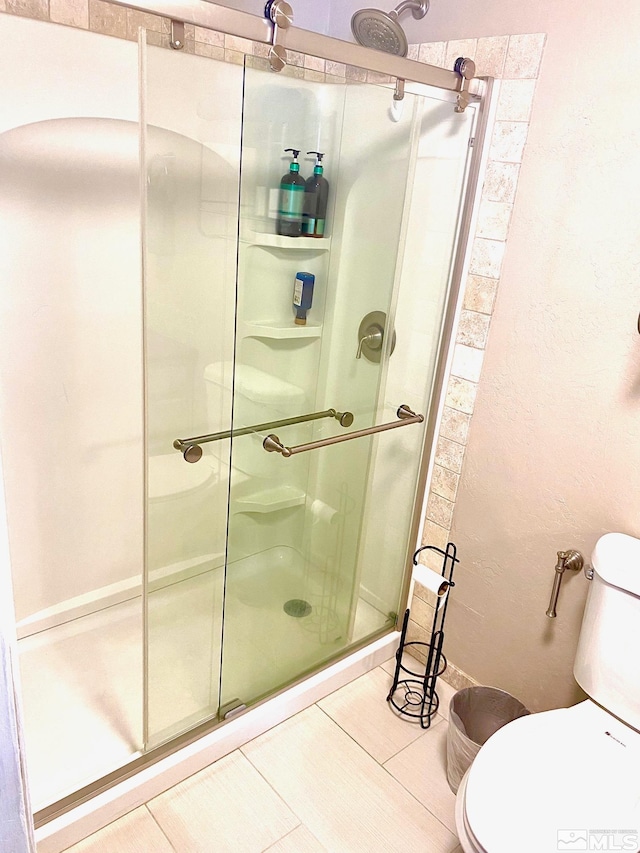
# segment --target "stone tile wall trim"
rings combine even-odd
[[[449,539],[458,481],[464,462],[464,457],[492,314],[498,289],[510,222],[516,195],[519,172],[527,137],[535,89],[545,43],[544,33],[479,39],[447,44],[420,45],[419,57],[451,57],[457,49],[476,61],[478,75],[488,75],[502,80],[495,121],[471,253],[470,270],[465,286],[450,374],[445,393],[445,402],[436,449],[434,470],[427,500],[421,544],[442,547]],[[416,584],[412,601],[408,640],[425,641],[431,624],[433,602],[424,601],[424,590]],[[475,684],[474,680],[450,663],[443,679],[458,689]]]

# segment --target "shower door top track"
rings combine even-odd
[[[284,30],[279,30],[279,44],[288,49],[323,59],[355,66],[401,79],[457,93],[461,91],[464,80],[459,73],[369,48],[292,26]],[[231,35],[271,45],[273,38],[273,26],[267,19],[202,0],[112,0],[115,4]],[[468,81],[468,92],[475,99],[481,98],[484,91],[484,80],[475,78]]]

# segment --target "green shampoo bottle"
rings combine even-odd
[[[297,158],[301,151],[291,148],[284,151],[293,153],[293,160],[290,166],[290,170],[282,178],[280,183],[279,206],[277,225],[277,233],[284,236],[295,237],[301,236],[303,228],[303,213],[305,193],[305,182],[299,173],[299,166]]]
[[[307,154],[316,154],[316,160],[313,174],[306,182],[305,188],[304,203],[303,232],[305,236],[320,238],[325,236],[329,188],[329,183],[323,176],[323,167],[322,162],[324,153],[310,150]]]

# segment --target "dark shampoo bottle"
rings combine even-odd
[[[329,183],[323,176],[323,168],[322,161],[324,156],[322,152],[310,151],[306,154],[315,154],[317,159],[314,168],[313,174],[305,183],[303,235],[320,238],[325,236],[329,188]]]
[[[305,181],[299,173],[299,165],[296,159],[301,151],[291,148],[284,151],[293,153],[293,159],[289,171],[281,178],[279,197],[279,207],[277,223],[277,233],[284,236],[299,237],[302,233],[304,200],[305,194]]]

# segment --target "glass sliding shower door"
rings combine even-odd
[[[233,437],[221,698],[223,710],[257,700],[288,684],[368,637],[389,629],[396,619],[424,429],[423,424],[399,419],[399,407],[425,413],[433,374],[414,369],[415,387],[399,382],[384,395],[389,366],[398,360],[392,322],[401,289],[402,263],[411,214],[410,183],[417,169],[427,99],[410,93],[395,107],[390,86],[351,85],[343,78],[300,79],[295,70],[275,76],[250,57],[245,73],[237,326],[233,428],[240,431],[254,425],[253,433]],[[278,236],[278,185],[289,167],[288,147],[301,151],[301,174],[312,175],[316,151],[321,151],[330,188],[326,227],[323,238]],[[403,482],[400,517],[394,517],[394,540],[364,559],[373,521],[383,526],[389,476]],[[304,326],[295,323],[294,285],[300,272],[314,275],[313,301]],[[277,449],[302,446],[399,420],[403,427],[287,455]],[[436,351],[449,271],[438,280],[435,315],[424,319]],[[457,214],[468,147],[469,118],[460,127],[457,161],[462,162],[453,204]],[[411,269],[408,291],[419,290],[418,306],[433,300],[420,269]],[[446,250],[451,258],[456,216]],[[376,459],[386,459],[386,471],[376,469]],[[407,339],[401,341],[402,352],[410,352]],[[453,114],[452,104],[435,104]],[[401,459],[409,470],[395,469]],[[401,375],[412,369],[404,363]]]
[[[146,668],[147,744],[152,746],[217,714],[219,705],[219,673],[222,630],[230,440],[207,443],[198,464],[188,464],[173,442],[231,428],[231,384],[211,382],[212,365],[217,365],[223,376],[232,376],[237,238],[239,157],[243,69],[236,65],[150,46],[146,48],[146,80],[143,95],[143,143],[146,196],[144,231],[147,473],[146,558]]]
[[[258,701],[396,624],[428,412],[475,113],[454,114],[452,98],[414,86],[397,105],[391,84],[377,85],[289,69],[276,76],[252,56],[241,66],[149,47],[146,58],[143,134],[145,189],[145,342],[147,419],[146,666],[147,746],[154,746],[192,727]],[[300,150],[300,175],[310,177],[319,151],[330,187],[324,235],[280,236],[280,182],[292,159],[285,149]],[[301,274],[315,282],[305,324],[295,323],[294,287]]]

